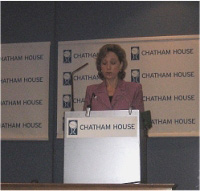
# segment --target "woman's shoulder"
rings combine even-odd
[[[142,87],[142,84],[140,83],[133,82],[123,81],[123,84],[128,87],[131,88],[137,88]]]
[[[93,90],[98,89],[98,88],[103,86],[103,82],[101,82],[101,83],[89,85],[87,87],[88,90]]]

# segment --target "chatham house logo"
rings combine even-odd
[[[63,50],[63,63],[71,63],[72,61],[72,50]]]
[[[140,60],[140,51],[139,47],[131,47],[131,60]]]
[[[71,85],[72,84],[71,79],[71,72],[64,72],[63,75],[63,86]]]
[[[70,94],[67,94],[63,95],[63,108],[71,108],[71,95]]]
[[[131,82],[141,83],[140,82],[140,70],[138,69],[132,69],[131,72]]]
[[[69,126],[68,131],[68,135],[77,135],[78,133],[78,121],[76,120],[69,120],[68,123],[68,128]]]

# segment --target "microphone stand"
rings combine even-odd
[[[74,111],[74,84],[73,80],[74,74],[89,64],[87,63],[78,68],[74,71],[71,73],[71,94],[72,98],[71,101],[72,99],[71,104],[72,104],[71,107],[71,111]]]

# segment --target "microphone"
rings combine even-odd
[[[74,74],[88,65],[88,63],[85,64],[75,70],[71,73],[71,94],[72,98],[71,101],[72,99],[71,103],[72,103],[71,107],[71,111],[74,111],[74,84],[73,80]]]
[[[133,114],[132,113],[132,110],[135,110],[136,109],[132,104],[129,108],[128,113],[129,111],[129,115]]]
[[[74,71],[72,72],[72,76],[73,75],[77,72],[89,64],[87,63],[78,68]]]
[[[92,100],[93,98],[97,98],[94,92],[93,92],[91,97],[90,100],[89,104],[87,105],[86,112],[85,116],[88,117],[90,116],[90,112],[92,109]]]

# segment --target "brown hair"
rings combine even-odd
[[[100,48],[96,61],[96,66],[98,73],[99,76],[103,81],[104,77],[101,71],[101,64],[102,60],[106,55],[109,52],[113,52],[117,55],[120,62],[121,63],[123,64],[121,71],[118,74],[118,78],[120,79],[124,79],[126,74],[125,71],[125,70],[127,67],[128,63],[127,63],[125,50],[120,46],[116,44],[108,44],[104,45],[104,46]]]

